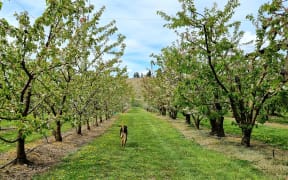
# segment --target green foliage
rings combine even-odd
[[[87,146],[84,147],[79,151],[63,159],[62,163],[45,174],[34,177],[34,179],[45,179],[49,178],[68,179],[108,179],[149,179],[153,178],[160,179],[216,179],[222,178],[227,179],[250,179],[260,178],[269,179],[269,177],[265,176],[246,161],[237,160],[228,158],[216,152],[204,149],[190,140],[186,139],[168,123],[138,108],[133,108],[127,113],[121,115],[119,120],[103,135]],[[126,149],[120,148],[119,129],[118,123],[123,123],[127,125],[129,134]]]
[[[288,92],[287,90],[283,90],[278,93],[278,94],[271,98],[272,99],[267,100],[267,102],[264,107],[265,110],[268,115],[280,116],[288,111]]]
[[[228,110],[225,104],[229,103],[231,109],[237,123],[241,124],[241,128],[253,127],[257,119],[261,119],[264,123],[266,114],[264,108],[269,100],[287,88],[288,77],[287,50],[287,27],[283,24],[287,24],[286,10],[284,1],[275,0],[270,3],[266,3],[259,8],[259,13],[256,18],[251,15],[247,16],[256,28],[256,34],[255,51],[251,53],[246,53],[242,48],[240,42],[244,34],[240,29],[240,22],[231,22],[235,9],[240,5],[238,1],[228,1],[223,10],[219,10],[216,5],[209,9],[205,8],[203,12],[196,9],[193,0],[181,0],[182,9],[174,16],[170,16],[163,12],[157,13],[167,21],[166,27],[175,30],[179,36],[176,46],[168,47],[164,49],[158,57],[157,62],[161,69],[158,71],[162,80],[173,77],[177,77],[178,73],[182,74],[180,83],[178,83],[177,93],[172,90],[173,94],[177,94],[176,98],[176,102],[198,112],[204,109],[200,107],[206,105],[208,112],[208,117],[218,113],[218,115],[224,114]],[[168,63],[174,61],[174,67]],[[178,54],[173,52],[178,50]],[[167,90],[167,86],[162,86]],[[251,142],[247,142],[248,147]],[[173,102],[174,99],[167,102]]]

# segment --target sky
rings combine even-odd
[[[126,36],[126,48],[124,56],[122,58],[122,65],[127,66],[129,77],[132,77],[135,72],[141,73],[145,75],[150,67],[150,63],[153,59],[149,56],[152,54],[159,54],[162,48],[169,46],[174,41],[177,39],[176,35],[173,31],[163,27],[166,22],[158,15],[155,13],[160,10],[169,15],[174,15],[181,10],[181,6],[178,0],[87,0],[89,4],[93,4],[96,10],[104,6],[107,8],[101,18],[103,25],[115,19],[118,32]],[[16,12],[28,11],[31,19],[36,19],[43,11],[45,7],[45,0],[2,0],[3,4],[2,10],[0,12],[0,18],[5,18],[13,24],[15,21],[13,14]],[[252,14],[256,15],[257,11],[261,4],[269,1],[267,0],[240,0],[241,5],[236,10],[233,20],[242,21],[241,30],[245,31],[244,40],[246,42],[255,38],[255,33],[253,27],[250,22],[245,19],[246,14]],[[227,0],[194,0],[195,6],[199,12],[203,11],[204,7],[211,7],[215,1],[221,9],[226,4]]]

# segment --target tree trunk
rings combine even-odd
[[[77,133],[78,135],[82,135],[82,126],[80,121],[77,128]]]
[[[108,116],[109,111],[108,110],[108,105],[106,101],[105,110],[105,120],[108,120],[109,118],[109,114]]]
[[[217,133],[217,125],[216,118],[211,118],[210,117],[209,122],[210,120],[211,130],[209,134],[212,135],[216,135]]]
[[[88,118],[86,121],[87,126],[87,130],[91,131],[89,130],[91,130]]]
[[[16,164],[21,164],[19,165],[27,164],[31,164],[31,163],[27,158],[25,150],[25,138],[22,137],[22,132],[18,132],[17,150],[17,156],[14,162]]]
[[[194,126],[197,127],[195,128],[199,130],[200,128],[200,123],[201,119],[200,115],[195,114],[197,115],[194,114],[194,116],[192,112],[191,114],[192,119],[193,117]]]
[[[160,112],[162,116],[166,116],[166,108],[164,107],[160,107]]]
[[[242,128],[242,137],[241,144],[247,147],[250,147],[250,141],[252,132],[252,128],[249,128],[246,127]]]
[[[98,116],[96,114],[95,122],[95,126],[98,127],[99,126],[98,121]]]
[[[55,137],[55,141],[62,142],[61,127],[61,123],[58,119],[56,122],[56,128]]]
[[[102,115],[100,115],[100,123],[102,123],[103,122]]]
[[[186,114],[184,113],[182,114],[186,117],[185,118],[187,124],[191,124],[191,118],[190,114]]]
[[[178,111],[173,109],[172,108],[169,112],[169,115],[171,119],[176,119],[177,117],[177,115]]]
[[[215,106],[217,113],[219,116],[216,117],[216,124],[217,128],[216,126],[217,133],[216,133],[218,137],[225,137],[225,135],[223,125],[224,117],[222,116],[220,116],[222,110],[222,106],[219,102],[219,97],[218,92],[215,92],[214,95],[215,101],[216,99]]]
[[[200,127],[200,120],[198,118],[195,120],[194,121],[196,129],[198,129],[199,131]]]
[[[211,127],[211,130],[209,134],[212,135],[217,135],[219,137],[225,137],[224,126],[223,128],[224,117],[220,116],[222,117],[214,118],[209,119]]]
[[[220,117],[218,117],[216,122],[217,124],[217,136],[220,137],[225,137],[224,126],[223,128],[224,117],[222,116]]]

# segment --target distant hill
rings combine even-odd
[[[139,100],[143,101],[142,88],[142,78],[130,78],[128,79],[127,80],[128,84],[130,84],[133,88],[133,89],[135,96],[134,98],[138,100]]]

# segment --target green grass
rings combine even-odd
[[[269,179],[269,177],[265,177],[261,172],[257,170],[247,161],[230,159],[219,153],[209,150],[203,148],[192,141],[187,139],[170,124],[166,121],[158,119],[156,116],[138,108],[134,108],[125,114],[122,114],[114,125],[103,135],[73,154],[68,155],[62,162],[48,172],[39,176],[34,177],[34,179],[129,179],[223,179]],[[119,129],[118,125],[123,123],[128,125],[128,139],[126,149],[120,147]]]
[[[288,114],[287,113],[281,117],[277,116],[273,116],[269,117],[269,120],[267,121],[275,123],[284,124],[288,125]]]
[[[272,127],[270,127],[260,124],[259,124],[253,128],[252,135],[252,139],[256,139],[273,146],[276,146],[282,149],[288,149],[288,140],[287,142],[288,136],[288,129]],[[232,123],[235,120],[229,117],[225,117],[224,123],[224,127],[225,133],[237,135],[241,136],[241,129],[236,125],[232,125]],[[201,125],[205,127],[210,128],[210,125],[208,120],[202,120]]]

